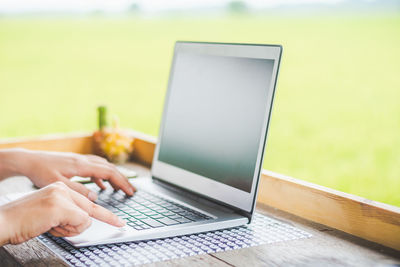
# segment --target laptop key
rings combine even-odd
[[[189,211],[184,210],[176,213],[179,214],[183,216],[187,215],[188,214],[193,214],[193,213]]]
[[[166,225],[171,225],[178,224],[180,223],[176,221],[169,218],[161,218],[163,219],[158,219],[158,221]]]
[[[117,205],[117,206],[120,210],[125,211],[131,210],[131,207],[127,206],[123,206]]]
[[[174,219],[175,220],[180,218],[184,218],[182,216],[178,215],[174,214],[176,215],[168,216],[170,219]]]
[[[131,217],[135,217],[133,218],[141,220],[148,218],[148,216],[142,215],[136,215]]]
[[[149,218],[145,219],[142,219],[141,221],[152,227],[159,227],[164,226],[163,224],[153,219]]]
[[[166,216],[170,216],[175,215],[173,212],[169,211],[165,212],[160,212],[162,215]]]
[[[186,218],[182,217],[180,218],[174,219],[180,223],[187,223],[192,222],[192,221]]]
[[[191,220],[196,221],[204,220],[204,218],[199,216],[193,215],[185,215],[185,217]]]
[[[168,210],[161,207],[157,207],[159,208],[155,208],[152,210],[159,212],[159,213],[166,212],[170,212]]]
[[[184,210],[178,207],[175,208],[171,209],[170,210],[176,213],[178,212],[182,212]]]
[[[158,214],[154,215],[150,215],[150,217],[154,219],[158,219],[165,218],[165,216]]]
[[[151,212],[146,212],[142,213],[144,214],[151,217],[155,215],[157,215],[157,213],[153,211],[149,211]]]

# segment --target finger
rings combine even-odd
[[[119,172],[119,171],[114,165],[114,167],[116,171],[119,175],[122,178],[120,178],[123,183],[123,187],[122,185],[121,188],[127,195],[132,196],[137,190],[129,181],[129,180],[126,176]],[[128,193],[127,192],[127,191],[132,192],[132,194]]]
[[[68,179],[64,177],[60,178],[60,180],[66,184],[69,187],[75,191],[81,194],[86,197],[92,201],[96,201],[97,199],[97,194],[89,189],[83,185],[82,184],[71,181]]]
[[[83,173],[78,174],[81,176],[99,178],[99,179],[108,180],[115,190],[119,190],[120,189],[126,193],[127,195],[132,196],[135,190],[135,189],[129,182],[126,177],[119,172],[114,165],[110,164],[105,164],[93,163],[83,167],[79,170]]]
[[[69,232],[70,233],[74,233],[78,234],[84,230],[86,229],[86,228],[81,231],[78,231],[75,226],[67,225],[62,225],[64,226],[59,226],[60,228]]]
[[[85,221],[81,224],[73,226],[74,225],[70,225],[58,226],[61,227],[63,229],[67,230],[69,233],[76,234],[82,233],[84,231],[88,228],[89,228],[92,223],[92,220],[90,219]]]
[[[92,182],[96,183],[97,186],[102,190],[106,190],[106,187],[101,179],[95,178],[92,177],[91,180]]]
[[[120,173],[114,165],[110,164],[108,166],[104,166],[104,165],[101,166],[97,165],[98,168],[106,168],[105,170],[106,174],[108,174],[104,179],[108,180],[111,186],[117,191],[121,189],[123,192],[130,196],[132,196],[135,190],[129,183],[126,177]]]
[[[119,227],[125,226],[125,222],[114,214],[108,210],[90,201],[84,197],[80,194],[72,190],[69,191],[71,197],[78,207],[79,207],[86,212],[89,216],[97,219],[106,223]]]
[[[89,154],[85,156],[90,160],[90,161],[102,164],[109,163],[105,158],[95,155]]]
[[[108,180],[109,184],[112,186],[115,191],[121,190],[120,189],[119,185],[115,183],[116,182],[112,180]]]
[[[82,227],[91,225],[91,219],[90,215],[86,211],[76,204],[73,194],[75,194],[89,203],[94,203],[72,189],[67,188],[67,193],[68,197],[60,209],[62,210],[62,218],[60,221],[60,226],[65,229],[66,225],[69,225],[76,228],[77,230],[80,229],[83,231]]]
[[[48,232],[54,236],[57,237],[63,237],[64,235],[53,228],[48,231]]]
[[[68,235],[73,231],[69,231],[69,230],[64,227],[66,226],[58,226],[53,228],[51,228],[55,231],[63,235],[64,236]]]
[[[61,237],[69,237],[74,236],[79,234],[78,232],[74,232],[73,230],[73,232],[60,228],[62,229],[54,229],[54,228],[48,232],[50,233],[54,236]]]
[[[70,233],[72,232],[76,232],[75,227],[74,227],[70,225],[61,225],[63,226],[54,227],[56,231],[57,230],[59,229],[59,228]],[[59,232],[61,232],[60,230]]]
[[[125,175],[121,174],[114,164],[109,164],[109,168],[111,168],[111,173],[110,177],[107,179],[116,191],[120,189],[128,195],[132,197],[133,193],[137,191],[135,187],[131,184]]]
[[[66,237],[75,235],[80,234],[74,231],[70,231],[60,226],[57,227],[55,227],[48,231],[48,232],[54,236],[61,237]]]

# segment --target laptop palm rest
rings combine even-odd
[[[120,228],[109,225],[92,218],[92,225],[82,233],[76,236],[64,238],[71,244],[77,247],[123,242],[145,240],[183,235],[195,232],[203,232],[232,227],[246,224],[249,220],[245,217],[225,208],[220,208],[212,207],[199,203],[192,199],[186,198],[171,191],[162,188],[152,182],[151,178],[136,178],[132,183],[140,190],[142,189],[148,191],[156,192],[165,197],[171,197],[177,202],[183,203],[191,208],[199,210],[207,214],[212,215],[213,220],[196,222],[150,229],[138,231],[128,226]]]

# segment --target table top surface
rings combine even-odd
[[[400,266],[400,252],[359,238],[345,233],[301,218],[262,204],[256,204],[258,212],[282,221],[311,233],[313,237],[309,238],[270,244],[236,250],[200,255],[162,262],[162,266],[201,266],[205,265],[224,266],[313,266]],[[1,266],[67,266],[64,262],[45,246],[35,239],[19,245],[6,245],[0,249]],[[25,177],[14,177],[0,182],[0,195],[18,192],[25,192],[34,190],[32,183]],[[130,163],[124,167],[135,169],[140,176],[149,176],[149,169],[138,164]],[[156,266],[161,263],[147,264]]]

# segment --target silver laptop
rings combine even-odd
[[[239,226],[250,222],[255,209],[258,184],[263,161],[263,156],[282,49],[280,45],[266,45],[184,42],[176,42],[162,121],[151,170],[151,178],[138,178],[131,182],[139,191],[132,197],[128,198],[121,192],[114,192],[111,188],[100,192],[97,203],[107,208],[126,220],[127,224],[124,228],[117,228],[95,220],[87,230],[78,236],[66,238],[68,242],[78,247],[110,243],[154,239],[190,234]],[[87,185],[96,191],[96,185]]]

